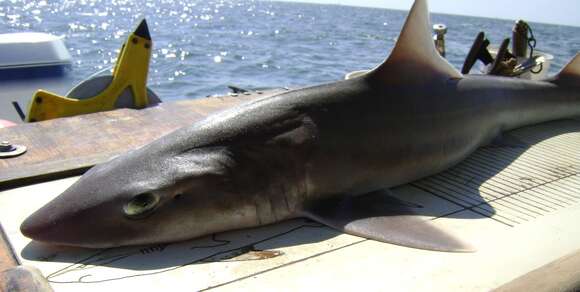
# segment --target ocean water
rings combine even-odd
[[[253,88],[312,85],[341,79],[349,71],[371,68],[386,58],[395,43],[407,13],[403,11],[330,5],[252,1],[184,1],[150,0],[131,1],[123,0],[39,0],[0,0],[0,33],[28,31],[41,31],[64,36],[74,61],[70,78],[77,82],[98,71],[110,68],[115,61],[122,43],[143,17],[147,19],[154,43],[148,85],[164,100],[194,98],[226,93],[229,84]],[[445,23],[449,30],[447,37],[447,57],[453,65],[460,68],[475,36],[480,31],[485,31],[493,44],[498,45],[503,38],[510,37],[514,21],[436,14],[431,14],[432,23]],[[538,42],[537,49],[549,52],[556,56],[550,72],[555,73],[580,50],[580,27],[572,27],[531,23]]]

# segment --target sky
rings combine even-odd
[[[469,0],[429,0],[430,12],[453,14],[478,16],[507,19],[522,19],[532,22],[536,22],[580,26],[580,0]],[[338,4],[354,6],[377,7],[404,10],[408,10],[412,6],[413,0],[284,0],[282,1],[313,3]]]

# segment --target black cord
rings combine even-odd
[[[537,41],[533,33],[533,31],[530,25],[526,23],[526,28],[530,35],[530,37],[528,40],[528,45],[530,49],[530,54],[529,58],[532,59],[534,55],[534,51],[537,43]],[[533,68],[529,70],[534,74],[537,74],[543,71],[543,63],[541,63],[540,65],[539,63],[539,67],[538,71],[534,71]]]
[[[530,49],[530,57],[528,58],[532,58],[533,56],[534,50],[536,46],[537,42],[534,36],[533,31],[530,26],[526,23],[526,27],[530,35],[530,37],[528,40],[528,45]]]

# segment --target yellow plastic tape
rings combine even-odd
[[[28,122],[40,121],[57,118],[97,112],[111,110],[115,109],[115,104],[118,98],[127,87],[132,91],[135,108],[145,108],[149,103],[147,92],[147,78],[152,45],[145,20],[143,20],[137,29],[128,38],[122,48],[118,59],[114,68],[112,81],[107,88],[95,96],[85,99],[78,99],[65,97],[43,90],[38,90],[34,95],[29,107],[27,118]]]

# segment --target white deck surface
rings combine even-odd
[[[299,219],[257,229],[233,232],[176,244],[103,250],[89,250],[47,246],[31,242],[19,233],[18,227],[24,218],[60,192],[78,178],[72,178],[0,192],[0,221],[24,264],[39,267],[57,291],[117,291],[122,289],[136,291],[193,291],[206,289],[287,291],[310,290],[474,291],[487,291],[570,253],[580,249],[580,150],[580,121],[558,121],[514,131],[513,135],[534,145],[530,148],[482,148],[458,166],[438,175],[394,190],[400,199],[422,205],[424,216],[451,233],[476,246],[479,251],[472,253],[445,253],[419,250],[382,243],[342,234],[319,224]]]

